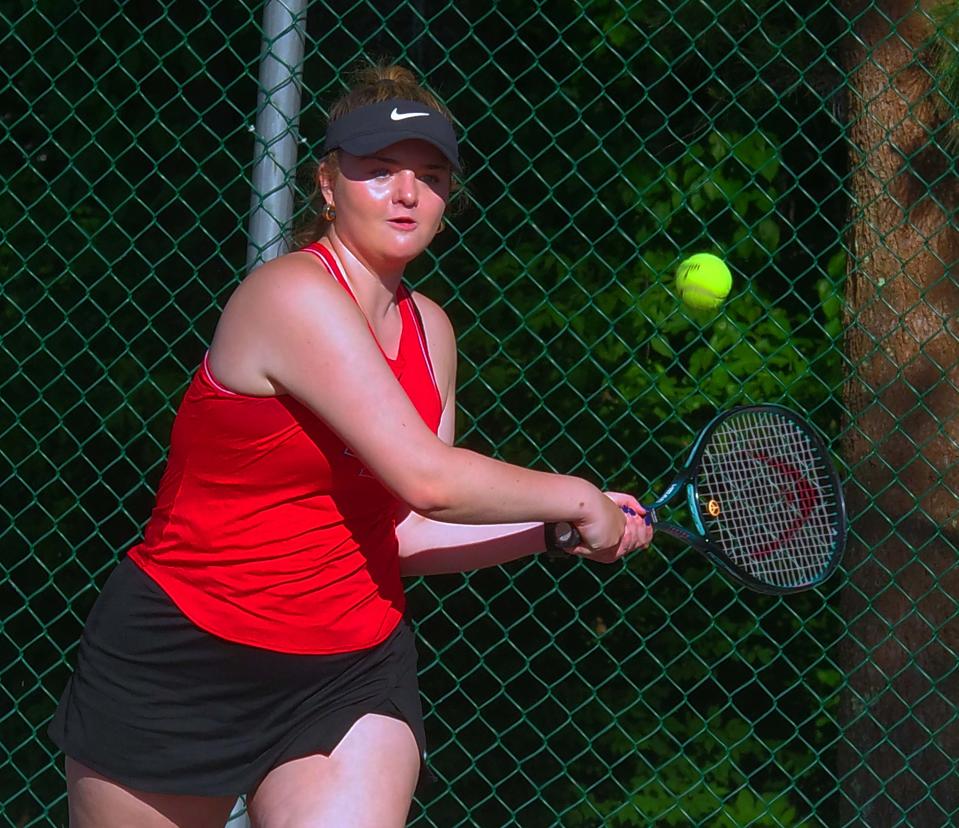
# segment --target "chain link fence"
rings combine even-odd
[[[959,823],[957,476],[959,465],[959,356],[954,119],[955,3],[920,9],[893,2],[598,0],[553,3],[328,0],[309,4],[299,160],[309,160],[322,138],[323,113],[360,57],[397,59],[414,69],[450,106],[463,130],[463,203],[408,280],[446,306],[461,339],[460,444],[510,460],[587,476],[605,486],[649,496],[716,409],[747,402],[781,402],[805,412],[831,441],[846,484],[853,530],[844,568],[815,592],[776,599],[738,590],[695,554],[667,540],[615,567],[526,559],[494,569],[409,582],[435,784],[418,796],[409,820],[413,826],[945,826]],[[44,732],[70,668],[83,621],[106,575],[143,528],[161,471],[174,410],[209,341],[218,311],[245,271],[262,7],[228,2],[140,4],[2,0],[0,252],[0,681],[0,822],[17,827],[67,825],[62,762]],[[719,313],[686,310],[671,289],[677,261],[699,250],[719,253],[734,269],[734,292]]]

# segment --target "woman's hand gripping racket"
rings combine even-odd
[[[792,411],[776,404],[738,407],[715,417],[701,432],[691,450],[689,460],[658,500],[643,508],[654,527],[698,549],[736,581],[763,593],[783,594],[812,588],[826,580],[838,565],[844,551],[846,535],[846,512],[840,481],[823,441],[808,423]],[[657,512],[684,490],[694,529],[659,519]],[[558,524],[554,533],[561,547],[569,550],[580,544],[577,530],[568,524]]]

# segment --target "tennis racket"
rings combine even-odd
[[[689,459],[660,497],[645,508],[647,523],[695,548],[736,581],[759,592],[779,595],[809,589],[825,581],[837,567],[844,551],[847,527],[845,505],[839,477],[823,441],[808,422],[792,411],[775,404],[736,407],[717,416],[703,428],[690,450]],[[679,497],[684,491],[693,529],[660,519],[657,511]],[[557,524],[555,535],[561,548],[572,549],[580,542],[578,531],[569,524]]]

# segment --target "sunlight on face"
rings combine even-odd
[[[336,208],[336,235],[373,269],[402,267],[425,250],[435,235],[444,213],[451,189],[451,167],[445,156],[428,142],[413,139],[397,142],[370,156],[356,156],[340,151],[339,174],[331,184],[331,195]]]

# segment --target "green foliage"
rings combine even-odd
[[[821,185],[812,165],[796,176],[808,148],[796,140],[795,116],[770,103],[770,89],[814,60],[815,40],[788,40],[781,4],[731,5],[722,12],[691,2],[669,14],[660,3],[636,3],[627,16],[619,4],[591,4],[593,35],[587,71],[565,78],[563,90],[602,140],[559,128],[562,115],[540,106],[535,116],[545,127],[538,140],[520,136],[516,149],[535,160],[535,176],[520,173],[506,193],[494,193],[483,221],[501,229],[502,241],[464,230],[470,247],[488,253],[466,272],[448,306],[463,335],[460,400],[464,441],[511,459],[576,471],[642,497],[663,483],[695,432],[716,410],[740,403],[778,401],[807,412],[828,435],[837,433],[845,255],[837,232],[793,217],[829,206],[810,202]],[[634,825],[811,826],[830,814],[828,769],[840,677],[822,651],[834,640],[837,617],[817,596],[806,601],[733,600],[729,585],[693,556],[664,543],[663,554],[634,560],[625,574],[602,580],[601,598],[567,578],[562,595],[598,620],[563,647],[577,656],[575,673],[589,688],[558,688],[562,709],[573,711],[575,731],[550,737],[552,751],[575,756],[562,824],[573,827]],[[679,303],[672,285],[677,263],[701,250],[722,256],[734,272],[733,292],[717,311],[692,311]],[[645,91],[621,116],[620,129],[605,127],[616,115],[592,99],[592,79]],[[730,65],[774,51],[766,73],[744,78]],[[689,48],[696,32],[712,28],[741,36],[736,46],[708,38]],[[768,24],[766,45],[743,34],[748,18]],[[453,252],[440,254],[445,272],[458,272]],[[634,55],[627,73],[613,58],[619,53]]]
[[[302,132],[313,147],[322,140],[321,111],[359,55],[394,55],[425,74],[465,127],[463,147],[474,210],[459,214],[409,277],[448,309],[461,336],[460,414],[462,442],[515,461],[572,471],[643,496],[672,468],[696,429],[718,408],[745,401],[780,400],[805,410],[831,435],[837,430],[841,313],[844,148],[823,105],[821,74],[837,23],[829,5],[654,0],[399,4],[386,16],[376,4],[331,0],[311,5]],[[141,5],[4,1],[3,100],[9,150],[0,157],[6,188],[0,195],[3,364],[1,436],[6,604],[25,608],[6,620],[4,681],[17,709],[3,722],[13,751],[0,802],[18,825],[65,821],[62,779],[41,734],[97,582],[138,531],[149,510],[176,402],[211,333],[217,310],[242,272],[260,11],[237,3],[167,4],[160,15]],[[818,595],[784,602],[737,593],[694,554],[658,547],[621,568],[574,567],[546,573],[537,560],[410,586],[411,605],[423,646],[421,665],[435,769],[446,782],[414,824],[555,826],[564,825],[804,825],[828,805],[838,676],[827,653],[836,636],[836,614]],[[734,293],[715,314],[684,309],[671,289],[675,265],[700,249],[723,255],[734,271]]]
[[[939,102],[945,127],[948,145],[954,150],[959,146],[959,130],[956,117],[959,112],[959,4],[954,0],[942,0],[933,6],[931,13],[934,26],[929,41],[929,47],[932,57],[932,67],[940,96]]]
[[[589,472],[639,492],[668,472],[696,429],[719,408],[746,402],[783,401],[821,418],[828,432],[836,429],[834,397],[842,380],[838,339],[841,334],[841,285],[846,260],[837,243],[822,253],[824,267],[794,276],[779,255],[787,228],[779,212],[783,163],[773,137],[756,132],[744,135],[712,133],[663,169],[637,159],[604,199],[620,217],[620,231],[636,240],[637,252],[623,244],[620,260],[603,244],[567,246],[559,237],[549,251],[521,245],[487,260],[482,279],[462,286],[461,296],[480,312],[481,325],[466,333],[463,351],[469,358],[460,401],[479,430],[507,456],[535,460],[537,450],[559,469],[585,462]],[[695,565],[682,571],[696,597],[680,603],[669,617],[677,629],[706,610],[714,625],[697,633],[684,633],[673,644],[685,657],[662,667],[664,682],[637,676],[641,701],[626,707],[621,689],[600,695],[606,703],[585,705],[581,730],[600,735],[591,742],[591,757],[576,764],[576,776],[586,780],[566,823],[571,826],[664,825],[805,825],[824,789],[819,753],[831,741],[832,717],[820,713],[803,737],[776,710],[793,704],[801,720],[834,694],[840,677],[831,667],[802,678],[802,665],[815,661],[835,619],[827,614],[803,631],[794,616],[766,604],[759,630],[756,615],[730,615],[728,588]],[[705,248],[724,256],[734,271],[734,292],[717,312],[685,310],[672,291],[673,268],[686,254]],[[683,588],[669,579],[643,601],[613,611],[630,638],[648,628],[649,613],[664,603],[663,590]],[[764,680],[763,665],[774,665],[783,682],[775,702],[761,692],[747,703],[716,705],[715,699]],[[540,412],[519,422],[502,417],[493,400],[511,399],[509,410]],[[803,777],[814,797],[800,802],[789,790]],[[666,577],[641,567],[634,573],[639,583]],[[551,397],[550,388],[563,382],[567,390]],[[521,425],[524,440],[512,439]]]
[[[622,626],[645,631],[648,650],[676,653],[658,675],[646,655],[627,657],[622,668],[636,685],[632,703],[624,708],[622,694],[598,690],[598,701],[584,708],[579,726],[595,735],[590,748],[600,762],[580,761],[572,772],[587,793],[586,804],[571,807],[564,826],[637,825],[751,825],[807,825],[805,815],[815,814],[830,785],[822,761],[835,731],[834,723],[841,676],[830,666],[801,672],[804,648],[813,653],[834,623],[833,615],[802,599],[793,611],[769,600],[750,601],[751,614],[731,604],[729,587],[710,575],[698,578],[682,563],[684,579],[695,583],[695,594],[674,592],[667,618],[646,612],[641,603],[628,612]],[[671,576],[653,577],[658,601],[675,585]],[[604,635],[602,645],[612,656],[620,645],[612,628]],[[807,723],[799,733],[793,723]]]
[[[832,398],[842,379],[836,345],[841,331],[840,300],[844,258],[836,243],[823,269],[795,277],[777,257],[784,232],[776,207],[781,159],[769,137],[761,133],[722,135],[714,132],[663,169],[649,159],[632,161],[622,178],[604,192],[606,208],[620,216],[616,238],[591,245],[558,237],[548,250],[523,244],[488,259],[482,276],[461,286],[461,300],[480,313],[481,324],[464,334],[463,407],[481,414],[486,404],[472,405],[473,394],[540,393],[544,386],[565,376],[576,393],[550,407],[556,415],[572,417],[585,400],[599,420],[619,422],[626,411],[637,411],[644,427],[656,427],[659,444],[678,449],[684,437],[716,409],[738,403],[783,400],[815,413]],[[734,271],[734,292],[718,311],[694,311],[680,304],[672,287],[675,266],[685,255],[707,249],[724,257]],[[606,474],[613,457],[606,455],[590,460],[597,473]],[[484,422],[479,428],[488,436],[493,425]],[[526,322],[521,335],[514,326],[520,319]],[[535,420],[526,429],[536,438]],[[590,448],[589,443],[577,442],[580,451]],[[635,241],[617,243],[624,236]]]

